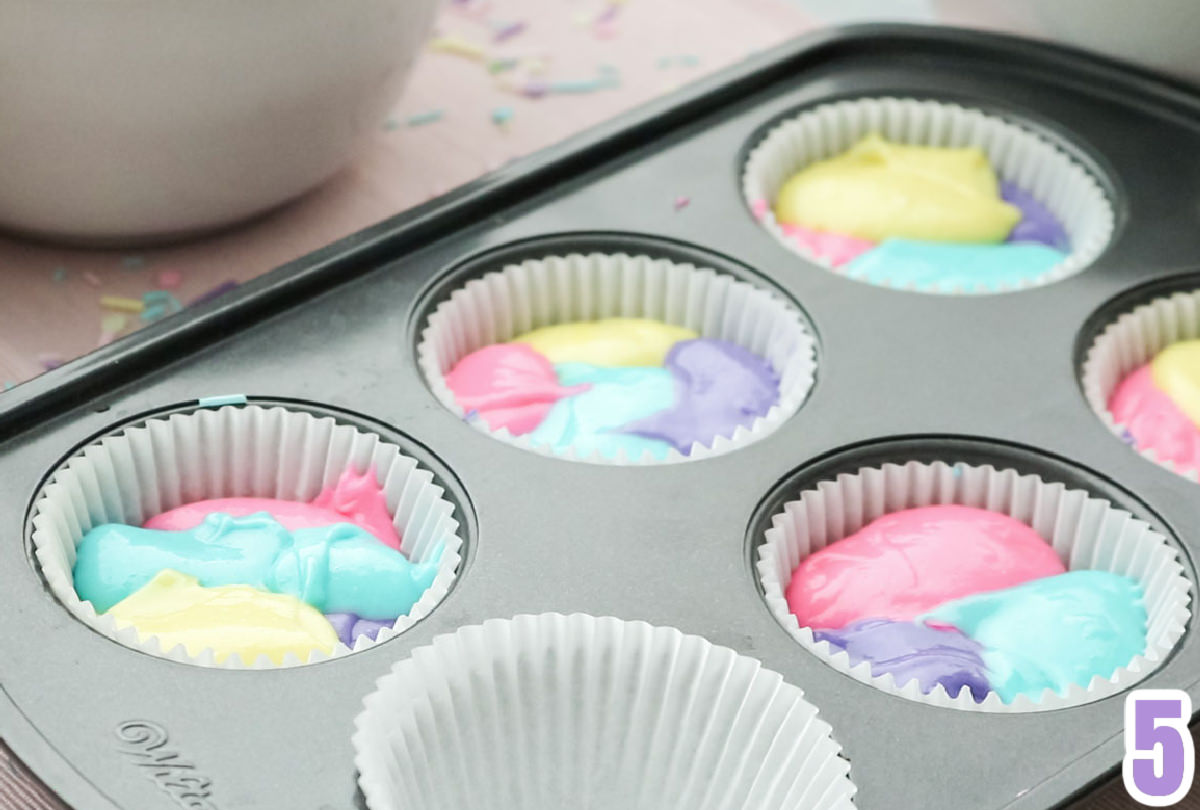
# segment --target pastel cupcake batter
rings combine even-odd
[[[902,621],[913,619],[947,601],[979,592],[1009,587],[1036,578],[1063,573],[1065,569],[1054,550],[1030,527],[1006,515],[959,505],[936,505],[886,514],[855,533],[804,558],[794,572],[785,596],[790,609],[804,627],[841,628],[860,619],[883,618]]]
[[[104,524],[87,531],[77,548],[73,579],[79,597],[91,602],[98,612],[105,612],[168,568],[194,577],[205,587],[238,584],[299,598],[324,613],[349,612],[371,619],[393,619],[408,613],[436,576],[437,562],[413,564],[399,552],[384,545],[362,528],[345,522],[322,527],[288,530],[265,512],[238,518],[213,512],[198,527],[177,531],[146,529],[120,524]]]
[[[985,154],[978,148],[944,148],[902,145],[888,142],[876,134],[868,135],[841,155],[809,165],[791,177],[780,190],[774,207],[779,221],[877,242],[890,237],[961,242],[1001,242],[1021,219],[1020,210],[999,198],[999,183]]]
[[[892,674],[896,684],[901,687],[916,678],[922,692],[929,693],[940,684],[951,697],[957,697],[964,687],[977,702],[984,700],[990,689],[981,645],[952,627],[932,627],[922,622],[895,622],[885,619],[867,619],[852,623],[838,630],[819,630],[814,632],[815,640],[828,642],[833,648],[847,651],[852,665],[869,660],[873,677]]]
[[[992,687],[1006,703],[1021,694],[1037,697],[1047,688],[1063,695],[1071,684],[1086,686],[1093,677],[1109,678],[1117,668],[1126,666],[1146,648],[1147,615],[1140,586],[1130,578],[1102,571],[1082,570],[1032,581],[1010,589],[974,595],[945,604],[923,617],[957,627],[981,644]]]
[[[567,388],[561,385],[552,363],[526,343],[488,345],[462,359],[446,376],[446,383],[453,392],[459,405],[469,414],[477,414],[491,430],[507,429],[514,436],[531,432],[544,420],[554,405],[564,397],[585,391],[585,387]]]
[[[1026,525],[1004,515],[970,507],[946,505],[910,509],[888,514],[801,560],[785,593],[789,607],[801,625],[811,628],[814,640],[845,651],[853,665],[869,661],[873,677],[891,674],[898,688],[914,680],[925,694],[940,684],[953,698],[965,688],[977,703],[993,691],[1007,704],[1022,694],[1038,700],[1047,688],[1063,695],[1072,685],[1087,686],[1094,677],[1108,678],[1147,649],[1147,617],[1141,585],[1129,577],[1094,570],[1065,571],[1053,549]]]
[[[698,437],[731,437],[738,427],[751,425],[757,417],[765,416],[778,400],[779,379],[767,361],[738,345],[724,341],[688,340],[675,343],[664,361],[674,384],[674,401],[665,408],[625,425],[621,431],[655,440],[667,441],[682,453],[687,453]]]
[[[572,448],[583,455],[598,452],[606,458],[614,458],[622,450],[630,460],[640,458],[645,451],[659,459],[665,458],[670,448],[667,443],[621,432],[622,426],[644,416],[671,408],[674,401],[674,381],[668,369],[619,366],[611,368],[576,362],[558,364],[556,368],[561,384],[584,388],[585,392],[559,401],[530,435],[535,444],[551,446],[560,451]]]
[[[693,330],[647,319],[613,317],[594,321],[567,323],[544,327],[514,337],[511,342],[526,344],[553,363],[586,363],[598,366],[661,366],[667,352],[676,342],[699,337]]]
[[[149,518],[144,524],[144,528],[174,531],[196,528],[213,512],[237,517],[266,512],[287,529],[317,528],[343,522],[353,523],[368,531],[381,542],[399,552],[401,540],[395,527],[382,489],[377,482],[376,472],[373,467],[362,474],[346,469],[333,487],[327,487],[309,502],[262,498],[236,497],[203,500],[189,503]]]
[[[896,286],[914,285],[918,287],[950,286],[970,289],[977,286],[994,287],[1035,281],[1063,260],[1063,253],[1039,244],[1007,244],[985,245],[930,242],[888,238],[874,249],[861,254],[846,265],[846,275],[880,284],[887,283]]]
[[[490,431],[506,426],[513,435],[527,434],[533,445],[553,448],[554,452],[635,461],[667,458],[673,449],[688,456],[695,445],[710,446],[717,437],[730,437],[768,413],[779,400],[779,377],[768,361],[737,345],[723,340],[697,337],[691,330],[646,319],[608,318],[595,321],[554,325],[519,335],[509,343],[488,345],[462,358],[445,376],[445,381],[469,419],[479,417]]]
[[[1165,348],[1149,363],[1139,368],[1120,382],[1109,399],[1108,408],[1114,420],[1126,429],[1134,446],[1142,450],[1152,450],[1157,460],[1173,462],[1181,470],[1200,470],[1200,339],[1176,342]]]
[[[108,613],[116,618],[119,626],[133,625],[143,637],[156,635],[164,652],[182,644],[190,656],[198,656],[206,649],[213,648],[218,665],[236,653],[247,666],[263,655],[279,666],[288,653],[305,662],[314,651],[330,653],[339,639],[334,629],[320,612],[293,596],[269,593],[244,585],[227,585],[208,588],[200,586],[196,578],[165,568],[143,586],[111,607]]]
[[[1063,261],[1071,249],[1065,229],[1041,200],[1012,182],[1001,182],[981,149],[916,146],[893,143],[871,133],[842,154],[808,165],[786,180],[773,203],[775,218],[784,236],[812,256],[844,269],[851,278],[898,287],[973,291],[1013,287],[1038,280]],[[764,216],[768,206],[759,209]]]

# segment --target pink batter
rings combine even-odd
[[[383,543],[399,551],[401,539],[395,528],[382,490],[377,481],[374,467],[361,474],[346,470],[335,485],[324,490],[308,503],[278,499],[245,497],[218,498],[192,502],[152,517],[143,524],[144,528],[166,530],[186,530],[200,525],[206,516],[215,512],[241,517],[259,512],[267,512],[287,529],[317,528],[339,523],[353,523],[368,531]]]
[[[861,254],[877,246],[874,242],[838,233],[818,231],[787,223],[779,223],[780,228],[786,237],[809,254],[828,261],[835,267],[846,264]],[[763,220],[771,209],[770,203],[766,200],[757,200],[752,205],[752,212],[757,219]]]
[[[803,559],[795,571],[786,592],[787,604],[802,625],[818,629],[839,629],[860,619],[879,618],[907,622],[947,601],[973,594],[1011,587],[1033,579],[1065,573],[1065,568],[1052,548],[1033,529],[1012,518],[985,510],[955,505],[940,505],[910,509],[885,515],[855,533]]]
[[[526,343],[491,344],[462,358],[444,378],[460,407],[468,413],[476,412],[491,431],[506,428],[514,435],[521,435],[536,429],[559,398],[587,390],[588,386],[564,387],[560,385],[552,363]]]
[[[1153,380],[1151,364],[1146,364],[1123,379],[1110,397],[1108,408],[1114,419],[1126,428],[1137,448],[1153,450],[1156,458],[1161,461],[1170,461],[1185,469],[1200,469],[1200,431],[1168,395],[1156,386]]]
[[[842,234],[814,230],[791,224],[781,223],[780,228],[789,239],[813,256],[826,260],[836,267],[848,263],[861,254],[876,247],[874,242]]]

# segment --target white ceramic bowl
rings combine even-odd
[[[327,178],[346,162],[363,136],[381,124],[431,26],[438,0],[0,0],[0,228],[93,242],[164,238],[214,227],[248,217],[296,196]]]

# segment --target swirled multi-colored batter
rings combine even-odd
[[[445,382],[469,418],[478,418],[492,431],[504,429],[513,435],[527,435],[534,444],[586,457],[594,453],[606,458],[663,459],[674,449],[687,456],[695,444],[710,445],[718,437],[728,438],[766,414],[779,401],[779,378],[768,361],[729,341],[698,337],[693,331],[647,319],[609,318],[544,327],[515,337],[510,343],[488,345],[462,358],[445,376]]]
[[[965,289],[1011,287],[1037,280],[1065,259],[1071,245],[1064,228],[1041,200],[1012,182],[1000,182],[982,149],[916,146],[893,143],[871,133],[842,154],[809,165],[785,181],[772,206],[783,235],[811,255],[843,268],[848,275],[872,282],[919,289],[953,287]],[[771,203],[761,200],[758,209],[763,215]]]
[[[1147,617],[1141,586],[1131,578],[1102,571],[1067,571],[1052,548],[1030,527],[1006,515],[965,506],[937,505],[890,513],[801,560],[786,591],[788,606],[801,625],[812,628],[814,638],[848,654],[853,665],[869,660],[873,676],[892,675],[898,687],[915,678],[926,694],[941,684],[952,697],[965,687],[978,702],[993,690],[1007,703],[1022,694],[1038,699],[1047,688],[1062,695],[1072,685],[1086,686],[1094,676],[1107,678],[1146,650]]]
[[[77,546],[73,574],[76,593],[101,613],[111,613],[119,624],[132,625],[143,636],[156,635],[164,650],[182,644],[193,657],[210,648],[219,663],[236,653],[247,665],[262,655],[279,665],[289,653],[304,662],[315,651],[330,652],[339,640],[352,647],[360,634],[374,639],[380,630],[409,613],[437,576],[439,555],[424,563],[412,563],[400,550],[402,543],[373,468],[361,474],[350,470],[309,502],[264,498],[232,497],[192,502],[149,518],[142,527],[105,523],[88,530]]]

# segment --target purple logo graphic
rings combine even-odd
[[[1128,794],[1142,805],[1154,807],[1166,807],[1176,804],[1185,797],[1192,785],[1195,765],[1195,752],[1188,726],[1192,710],[1189,694],[1180,690],[1146,690],[1132,691],[1125,700],[1125,754],[1122,768],[1124,785]]]

